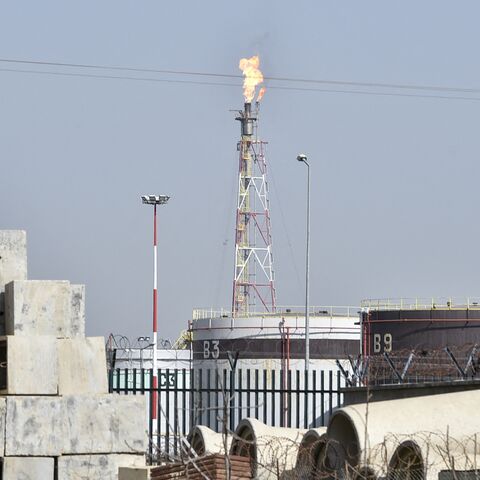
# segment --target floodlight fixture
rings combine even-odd
[[[142,202],[143,204],[156,205],[162,205],[167,203],[170,197],[166,195],[143,195],[141,196]]]

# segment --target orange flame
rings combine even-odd
[[[242,71],[244,76],[243,93],[246,103],[251,103],[255,95],[256,86],[263,82],[264,78],[262,73],[259,69],[260,60],[258,56],[254,56],[250,58],[242,58],[239,63],[239,67]],[[257,101],[260,101],[266,91],[264,86],[260,91]]]
[[[257,98],[257,102],[260,102],[262,99],[266,91],[266,87],[264,85],[259,91],[258,97]]]

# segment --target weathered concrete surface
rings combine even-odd
[[[120,467],[118,474],[118,480],[150,480],[150,474],[152,467]]]
[[[27,259],[26,236],[26,232],[18,230],[0,230],[0,291],[3,292],[6,284],[16,280],[27,280]]]
[[[0,398],[0,457],[4,456],[5,450],[5,433],[6,413],[6,399],[4,398]]]
[[[8,336],[3,338],[7,344],[7,384],[6,393],[16,395],[56,395],[58,391],[58,368],[57,341],[56,337],[50,336]]]
[[[26,457],[5,457],[3,460],[3,479],[8,480],[54,480],[54,458]]]
[[[438,471],[445,468],[445,454],[447,459],[456,465],[461,465],[466,459],[476,457],[478,450],[476,436],[480,429],[480,418],[478,414],[478,405],[480,401],[480,390],[470,390],[419,397],[405,398],[356,404],[336,409],[329,421],[327,432],[328,447],[326,455],[335,454],[338,467],[336,474],[348,464],[357,471],[368,468],[378,478],[387,475],[389,460],[396,461],[394,456],[400,443],[406,440],[415,445],[428,468],[426,479],[437,478]],[[365,433],[365,422],[368,417],[368,429]],[[339,444],[341,448],[333,446]]]
[[[5,297],[4,292],[6,284],[14,280],[27,280],[27,260],[26,231],[8,230],[0,230],[0,335],[5,335]]]
[[[65,427],[64,454],[103,453],[142,453],[146,451],[147,429],[145,417],[146,405],[146,396],[125,396],[109,394],[105,395],[71,395],[63,397],[65,405]]]
[[[63,429],[64,421],[64,412],[62,399],[58,397],[11,396],[6,398],[6,404],[5,456],[59,456],[62,452],[62,446],[65,441]]]
[[[118,471],[120,467],[140,466],[145,465],[145,460],[143,455],[127,455],[86,455],[64,456],[59,457],[58,462],[58,480],[118,480]]]
[[[15,281],[6,285],[5,294],[5,323],[7,335],[51,335],[59,337],[72,337],[71,291],[70,282],[64,281],[26,280],[28,281]]]
[[[59,368],[59,395],[78,394],[99,394],[108,393],[108,385],[104,339],[103,337],[91,337],[87,338],[59,339],[58,344]]]
[[[188,435],[187,440],[192,448],[199,456],[217,453],[225,454],[225,440],[223,435],[214,431],[208,427],[203,425],[195,425]],[[230,449],[232,437],[228,435],[227,440],[227,452]]]
[[[85,337],[85,285],[75,285],[71,284],[71,312],[72,316],[71,325],[71,337]]]

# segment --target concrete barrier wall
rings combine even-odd
[[[58,360],[57,339],[52,336],[7,336],[0,338],[0,343],[6,350],[1,350],[3,358],[0,360],[5,363],[6,384],[2,390],[2,394],[19,395],[58,395]]]
[[[78,325],[80,306],[75,312],[75,322],[72,321],[72,292],[70,283],[66,281],[25,280],[23,281],[14,281],[7,284],[5,288],[5,331],[7,335],[50,335],[62,338],[74,337],[82,328]]]
[[[6,284],[16,280],[27,280],[27,240],[25,231],[17,230],[0,230],[0,292],[3,292]]]
[[[28,457],[5,457],[2,462],[2,467],[3,479],[8,480],[33,480],[54,479],[54,458]]]
[[[123,455],[83,455],[63,456],[58,459],[58,475],[57,480],[118,480],[118,472],[120,467],[133,467],[145,465],[144,455],[131,455],[125,454]]]
[[[27,253],[26,232],[13,230],[0,230],[0,335],[5,335],[5,285],[15,280],[27,280]]]
[[[26,232],[0,231],[0,336],[0,392],[7,396],[0,399],[0,478],[7,480],[80,480],[117,480],[119,467],[144,466],[147,445],[146,396],[124,396],[108,393],[105,347],[103,337],[85,338],[85,286],[71,284],[67,281],[27,280]],[[58,467],[54,473],[55,463]]]
[[[5,447],[5,456],[58,456],[62,454],[64,439],[64,413],[62,397],[22,396],[10,396],[6,398]]]
[[[65,426],[64,433],[65,437],[62,454],[111,453],[145,453],[147,445],[147,436],[145,428],[144,415],[146,408],[146,396],[125,396],[108,394],[106,395],[74,395],[64,396],[65,416]]]
[[[60,395],[81,394],[104,394],[108,393],[108,378],[107,374],[105,345],[103,337],[90,337],[86,338],[71,338],[58,340],[58,356],[61,360],[59,363],[59,371],[58,390]]]

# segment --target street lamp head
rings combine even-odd
[[[167,203],[170,197],[165,195],[143,195],[141,196],[142,202],[143,204],[156,205],[162,205]]]
[[[297,156],[297,160],[300,162],[306,162],[307,160],[307,156],[304,154],[300,154]]]

